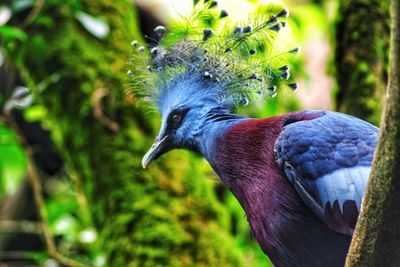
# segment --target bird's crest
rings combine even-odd
[[[164,26],[158,26],[154,30],[159,40],[148,48],[135,41],[131,42],[135,50],[128,72],[133,93],[147,102],[159,103],[164,93],[176,82],[185,77],[189,77],[203,83],[205,88],[215,90],[221,105],[234,106],[241,103],[245,105],[255,96],[275,96],[280,88],[285,87],[295,90],[297,85],[288,81],[290,77],[289,56],[298,52],[300,48],[284,49],[276,43],[276,38],[280,31],[287,23],[288,11],[276,5],[260,6],[255,14],[250,14],[247,22],[242,24],[236,24],[229,20],[228,12],[224,10],[217,10],[217,1],[203,0],[195,0],[192,15],[188,18],[184,18],[172,28],[167,30]]]

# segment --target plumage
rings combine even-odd
[[[303,200],[314,212],[334,230],[345,234],[352,235],[355,225],[355,219],[349,218],[349,214],[358,215],[363,193],[367,184],[374,151],[378,136],[378,128],[358,119],[338,113],[326,112],[324,116],[313,120],[290,124],[284,127],[275,144],[275,151],[277,163],[292,183]]]
[[[237,198],[246,212],[249,223],[258,242],[266,253],[277,266],[343,266],[348,246],[350,241],[350,237],[329,229],[329,226],[317,217],[301,198],[296,189],[281,167],[277,164],[274,147],[286,124],[295,125],[307,121],[311,123],[321,117],[325,116],[326,112],[312,111],[289,114],[268,119],[255,119],[239,123],[233,126],[222,135],[215,144],[216,148],[215,157],[211,160],[211,164],[220,177]]]
[[[136,96],[143,97],[146,101],[154,103],[162,101],[163,92],[179,79],[188,75],[206,78],[209,84],[218,94],[218,100],[222,105],[233,107],[241,103],[244,98],[251,100],[257,97],[271,93],[268,89],[288,87],[294,90],[296,84],[289,80],[290,76],[290,68],[281,70],[288,62],[291,57],[298,52],[299,48],[288,49],[277,41],[278,32],[281,28],[281,23],[287,21],[288,11],[276,5],[261,5],[256,12],[249,14],[248,22],[239,24],[231,20],[226,16],[221,17],[221,13],[212,8],[215,1],[197,1],[191,16],[175,23],[175,27],[166,32],[166,28],[158,25],[154,30],[161,39],[159,43],[151,45],[147,53],[136,53],[143,52],[143,46],[134,46],[134,54],[130,62],[130,68],[140,75],[131,78],[132,90]],[[143,70],[143,65],[150,65],[153,71],[149,72]],[[146,86],[139,86],[145,81]]]
[[[264,251],[276,266],[343,266],[357,219],[368,178],[379,131],[375,126],[351,116],[329,111],[306,111],[291,113],[264,119],[249,118],[232,113],[236,105],[247,105],[254,95],[276,95],[277,91],[289,76],[290,68],[282,57],[275,61],[275,57],[265,51],[272,51],[274,27],[290,14],[284,9],[280,9],[274,14],[270,14],[261,21],[226,28],[213,25],[204,25],[200,35],[191,35],[189,29],[184,38],[166,46],[158,45],[152,49],[149,63],[151,71],[135,71],[144,74],[133,79],[145,79],[154,87],[144,91],[137,90],[136,96],[149,98],[157,105],[162,117],[160,131],[154,143],[141,161],[144,167],[173,148],[184,148],[200,154],[207,160],[226,186],[235,196],[243,207],[254,236]],[[193,1],[196,5],[194,14],[196,18],[210,16],[212,1]],[[171,38],[164,27],[158,27],[159,36],[168,43]],[[256,41],[266,46],[263,52],[252,46]],[[197,31],[200,21],[188,21]],[[294,91],[297,85],[292,82],[285,85]],[[300,50],[296,48],[284,53],[284,55],[296,53]],[[216,12],[215,18],[220,19],[220,13]],[[269,37],[267,41],[260,37]],[[134,76],[132,70],[128,76]]]

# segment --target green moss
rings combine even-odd
[[[338,110],[361,118],[369,121],[377,125],[379,124],[381,110],[386,84],[386,75],[387,55],[389,40],[389,1],[341,1],[340,16],[337,26],[336,33],[336,52],[335,59],[337,75],[338,88],[336,97]],[[372,21],[375,23],[364,23],[367,21]]]
[[[40,94],[39,99],[45,104],[54,129],[60,133],[58,144],[69,164],[78,175],[84,187],[90,205],[93,222],[100,234],[100,243],[110,266],[243,266],[243,255],[236,246],[230,230],[230,215],[215,197],[212,183],[206,179],[202,159],[183,153],[171,153],[144,172],[141,168],[141,157],[150,145],[154,135],[152,122],[154,118],[132,105],[124,93],[125,65],[130,53],[130,41],[137,37],[136,18],[129,1],[102,0],[98,1],[83,1],[84,11],[94,16],[101,15],[106,17],[110,27],[110,35],[104,40],[99,40],[92,36],[74,19],[74,10],[68,4],[44,9],[57,23],[57,28],[29,27],[29,35],[36,36],[21,47],[27,55],[23,63],[31,70],[30,77],[36,84],[53,73],[61,74],[61,78]],[[99,122],[93,115],[92,95],[101,87],[109,93],[100,104],[105,115],[120,125],[120,130],[115,133]],[[37,54],[45,43],[47,57],[38,59]]]

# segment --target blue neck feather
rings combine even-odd
[[[234,114],[229,113],[219,110],[213,110],[208,113],[202,126],[194,135],[194,139],[196,146],[194,150],[199,153],[211,163],[214,155],[213,153],[216,151],[216,141],[231,127],[236,124],[244,121],[249,120],[249,118]]]
[[[244,121],[249,120],[249,118],[217,110],[213,110],[207,114],[206,118],[203,125],[198,132],[194,137],[197,145],[198,152],[211,163],[214,153],[216,150],[216,141],[231,127],[236,124]]]
[[[161,137],[169,128],[169,117],[178,110],[187,110],[183,120],[178,128],[174,133],[171,147],[177,148],[185,148],[201,154],[211,163],[216,141],[227,129],[235,124],[250,119],[245,117],[231,113],[232,105],[231,101],[223,101],[221,96],[222,88],[210,83],[202,78],[195,75],[187,75],[177,78],[169,83],[165,88],[160,88],[160,96],[158,100],[158,104],[163,120],[160,132]]]

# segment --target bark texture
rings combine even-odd
[[[361,209],[361,213],[352,242],[346,264],[347,267],[386,266],[400,266],[400,227],[400,166],[399,162],[400,154],[400,76],[400,0],[392,0],[392,5],[391,7],[392,19],[390,61],[389,82],[386,97],[386,103],[382,120],[380,137],[375,155],[370,179]]]
[[[389,43],[389,0],[340,0],[339,18],[336,30],[336,52],[335,56],[338,90],[336,97],[336,110],[361,118],[378,125],[381,115],[381,110],[385,89],[387,77],[386,67],[387,65],[387,54]]]
[[[87,195],[94,224],[99,232],[99,238],[109,266],[242,266],[243,256],[236,247],[230,232],[229,214],[215,198],[211,179],[204,179],[204,163],[196,157],[181,153],[170,153],[167,158],[161,159],[144,172],[141,168],[141,158],[149,147],[155,135],[154,125],[158,123],[157,118],[133,105],[134,99],[126,96],[126,72],[125,67],[131,51],[130,41],[138,38],[136,16],[130,0],[103,0],[95,1],[85,0],[60,2],[54,6],[50,0],[43,9],[42,20],[29,26],[26,30],[29,36],[27,42],[17,48],[19,58],[15,58],[16,65],[23,70],[24,78],[32,89],[36,86],[37,94],[41,89],[37,85],[52,76],[50,85],[36,97],[46,105],[53,136],[61,150],[69,166],[79,178]],[[106,17],[111,32],[103,41],[93,36],[75,19],[75,8],[83,10],[92,16]]]

